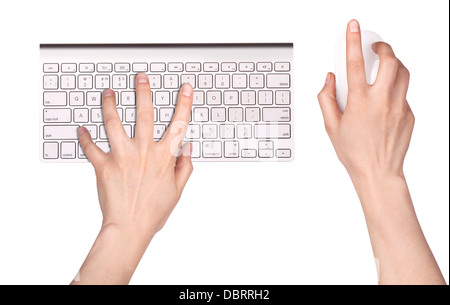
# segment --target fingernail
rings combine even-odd
[[[331,74],[329,73],[327,73],[326,80],[325,81],[325,85],[328,85],[330,82],[331,78]]]
[[[82,127],[79,127],[78,130],[78,134],[79,136],[86,132],[86,128]]]
[[[142,74],[138,74],[136,78],[136,82],[139,83],[148,83],[148,79],[146,75],[141,73]]]
[[[113,90],[109,89],[108,89],[103,92],[103,96],[111,96],[115,94]]]
[[[359,32],[360,30],[360,29],[358,21],[354,20],[351,20],[349,24],[349,28],[350,32],[355,33]]]
[[[182,93],[184,96],[189,97],[192,95],[192,86],[190,84],[186,84],[182,86],[184,87],[183,88]]]

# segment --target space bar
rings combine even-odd
[[[43,133],[44,139],[49,140],[77,140],[78,138],[77,130],[79,126],[80,125],[45,125],[43,129]]]

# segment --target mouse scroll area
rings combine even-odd
[[[346,34],[341,34],[337,39],[336,43],[335,60],[336,89],[336,93],[338,105],[341,112],[344,112],[347,102],[348,89],[346,61]],[[366,79],[368,84],[373,84],[376,80],[379,64],[379,59],[377,54],[372,50],[372,44],[379,41],[382,41],[381,36],[371,31],[361,31],[361,39],[362,49],[365,65],[365,69]]]

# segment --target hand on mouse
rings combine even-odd
[[[123,284],[128,283],[139,261],[152,238],[163,226],[177,203],[193,169],[190,156],[190,144],[184,144],[177,159],[176,154],[184,138],[190,119],[193,91],[191,85],[185,84],[181,89],[172,122],[160,142],[153,142],[154,113],[149,82],[145,73],[139,73],[136,78],[136,125],[134,138],[130,139],[127,135],[119,118],[116,108],[115,93],[110,89],[103,92],[103,116],[111,150],[107,155],[93,142],[88,131],[83,127],[79,127],[79,140],[85,154],[94,167],[97,179],[98,196],[103,216],[103,221],[100,233],[73,284]]]
[[[361,201],[369,232],[375,257],[378,263],[380,283],[444,283],[443,278],[426,241],[416,217],[403,172],[404,159],[409,146],[415,119],[406,98],[409,81],[409,72],[395,55],[391,47],[383,42],[373,43],[373,51],[379,55],[380,64],[376,81],[373,85],[367,85],[364,61],[361,45],[361,36],[359,23],[353,19],[347,26],[346,45],[348,92],[347,106],[343,114],[339,110],[336,98],[336,86],[334,73],[328,73],[325,84],[318,97],[325,123],[326,130],[336,151],[338,157],[349,173]]]

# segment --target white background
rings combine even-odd
[[[0,51],[1,120],[0,173],[0,284],[67,284],[72,280],[86,256],[100,228],[101,214],[98,204],[94,172],[90,164],[42,164],[38,157],[38,117],[40,76],[39,43],[240,42],[294,42],[296,159],[289,163],[196,163],[194,172],[177,207],[164,228],[153,240],[132,279],[131,284],[377,284],[375,265],[361,207],[346,171],[338,161],[323,127],[323,121],[316,97],[323,84],[327,72],[334,70],[334,47],[336,36],[345,30],[347,21],[357,17],[363,29],[374,30],[392,45],[397,55],[410,70],[411,78],[408,99],[416,117],[416,125],[405,166],[406,175],[419,219],[428,241],[447,281],[449,271],[449,1],[280,1],[80,1],[3,1],[0,5],[1,46]]]

